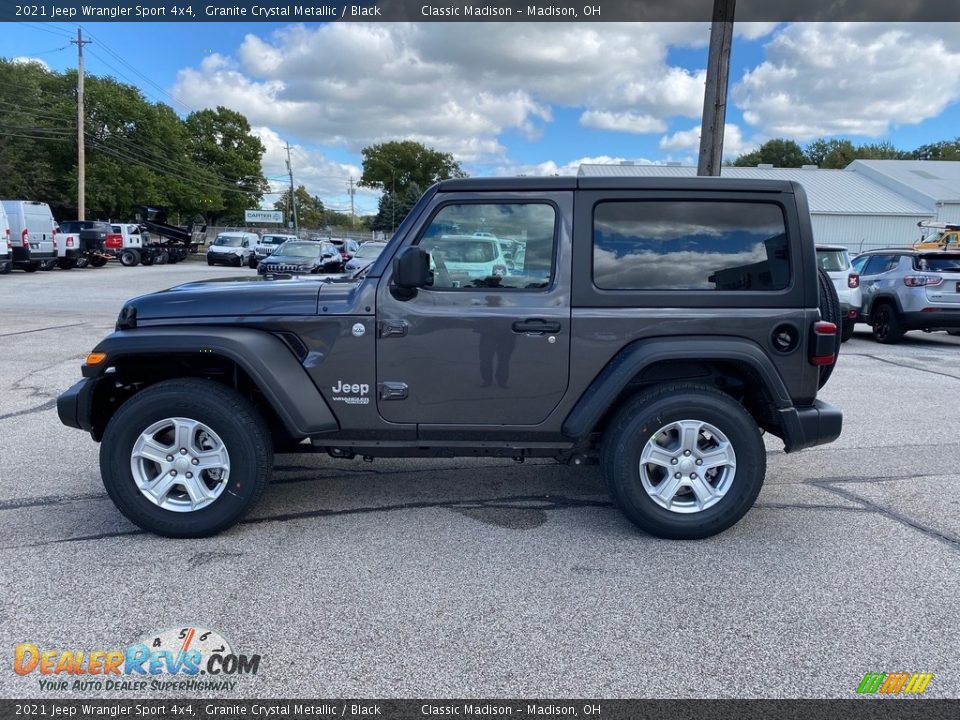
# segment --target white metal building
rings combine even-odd
[[[799,168],[777,168],[762,166],[756,168],[722,167],[722,177],[788,180],[798,181],[804,188],[808,196],[814,233],[817,242],[843,245],[857,252],[877,247],[904,246],[914,243],[922,235],[916,223],[936,219],[935,210],[859,172],[819,169],[814,166]],[[691,166],[622,164],[618,165],[580,165],[579,176],[662,177],[696,176],[696,168]]]
[[[935,213],[936,221],[944,223],[960,223],[960,162],[953,161],[886,160],[855,160],[847,169],[878,183],[908,198]]]

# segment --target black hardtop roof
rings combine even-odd
[[[596,190],[684,190],[693,191],[702,190],[789,193],[795,193],[798,186],[796,182],[781,180],[704,177],[510,177],[453,179],[441,181],[437,186],[437,192],[508,191]]]

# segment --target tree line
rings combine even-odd
[[[754,167],[760,164],[770,164],[782,168],[797,168],[803,165],[814,165],[828,169],[843,169],[856,159],[883,160],[960,160],[960,137],[953,140],[945,140],[923,145],[911,151],[898,149],[889,142],[855,144],[847,139],[819,138],[802,147],[793,140],[781,138],[769,140],[754,151],[742,154],[735,159],[732,165],[742,167]]]
[[[86,207],[88,219],[132,220],[135,205],[166,206],[184,224],[195,220],[209,223],[242,224],[244,209],[258,207],[269,187],[260,165],[265,149],[244,115],[223,107],[192,112],[182,119],[168,104],[149,102],[137,88],[108,77],[85,74]],[[0,115],[0,197],[41,200],[50,204],[56,218],[77,217],[77,72],[52,72],[37,63],[0,60],[0,102],[5,110]]]

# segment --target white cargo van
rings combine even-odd
[[[10,230],[5,211],[1,203],[0,206],[0,274],[8,274],[12,268],[12,264],[10,240]]]
[[[33,272],[39,269],[50,270],[55,266],[57,259],[56,245],[54,240],[55,224],[51,210],[46,203],[36,201],[18,200],[1,200],[0,204],[4,207],[9,225],[11,240],[13,267]]]

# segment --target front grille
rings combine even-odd
[[[307,272],[309,269],[299,265],[289,264],[269,263],[271,264],[264,265],[265,272],[277,272],[286,273]]]

